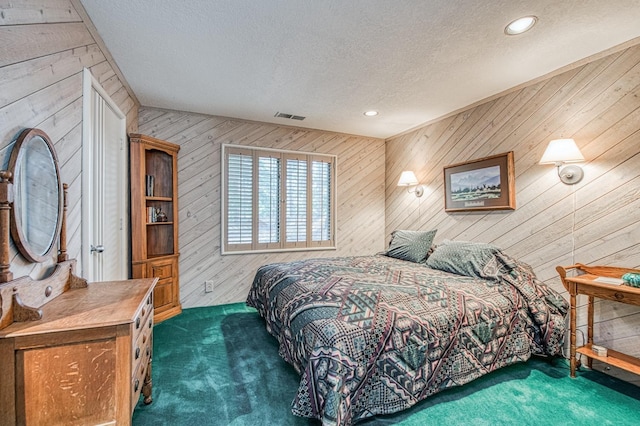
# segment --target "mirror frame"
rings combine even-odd
[[[11,235],[19,251],[24,257],[33,262],[43,262],[47,259],[59,238],[61,229],[63,212],[63,187],[56,153],[48,135],[42,130],[34,128],[27,128],[21,132],[14,146],[10,157],[9,168],[13,176],[12,181],[14,182],[20,178],[20,165],[25,152],[23,146],[34,138],[39,137],[44,141],[49,151],[54,167],[56,176],[58,191],[58,202],[57,217],[55,231],[49,246],[44,254],[40,254],[34,251],[26,238],[22,228],[21,218],[16,213],[16,209],[15,200],[19,199],[20,194],[14,193],[14,204],[11,210],[10,221],[10,225]]]

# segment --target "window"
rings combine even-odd
[[[321,249],[335,248],[335,180],[336,156],[246,147],[234,145],[223,145],[222,150],[223,171],[222,176],[222,254],[243,252]]]

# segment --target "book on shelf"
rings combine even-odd
[[[154,176],[150,175],[145,175],[145,192],[146,196],[151,197],[155,196],[154,195]]]
[[[148,207],[147,209],[148,219],[148,223],[156,223],[157,221],[157,213],[156,208],[152,207]]]

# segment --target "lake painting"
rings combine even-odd
[[[493,166],[469,171],[451,174],[451,197],[452,201],[468,201],[500,198],[501,194],[500,175],[500,165]]]

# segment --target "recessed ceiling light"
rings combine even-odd
[[[370,117],[376,116],[378,115],[378,111],[370,110],[370,111],[363,112],[365,116]]]
[[[528,16],[522,17],[513,21],[506,26],[504,32],[508,35],[516,35],[521,34],[531,29],[536,23],[538,19],[535,15]]]

